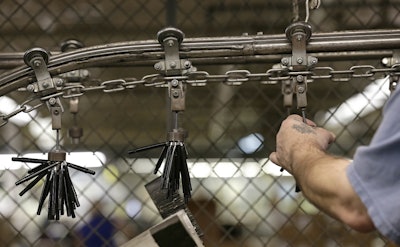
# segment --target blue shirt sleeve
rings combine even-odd
[[[368,212],[376,228],[384,235],[398,244],[400,244],[400,90],[399,88],[389,99],[384,109],[382,121],[370,144],[366,146],[359,147],[355,153],[353,161],[348,168],[347,175],[354,189],[368,209]]]

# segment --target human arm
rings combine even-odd
[[[282,167],[294,176],[305,197],[323,211],[335,218],[343,222],[356,230],[364,232],[373,230],[375,228],[365,206],[355,192],[346,174],[346,170],[351,161],[349,160],[327,154],[326,151],[330,143],[334,141],[335,137],[332,133],[322,128],[318,128],[312,121],[308,120],[304,124],[301,117],[296,115],[292,115],[283,121],[280,130],[277,135],[277,147],[275,152],[271,153],[270,157],[271,161]]]

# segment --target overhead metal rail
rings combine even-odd
[[[282,58],[292,52],[292,48],[285,34],[273,35],[259,35],[251,35],[223,37],[184,38],[180,47],[180,56],[190,60],[194,65],[265,63],[278,63]],[[164,57],[164,51],[158,40],[148,40],[144,41],[130,41],[87,47],[65,52],[52,52],[47,67],[52,76],[83,68],[98,67],[139,66],[146,66],[153,65]],[[400,48],[400,30],[395,29],[391,30],[374,30],[348,31],[324,33],[313,33],[307,45],[307,53],[318,58],[319,61],[336,60],[367,59],[375,59],[392,56],[394,50]],[[23,62],[23,53],[0,53],[0,68],[9,69],[14,66],[19,66],[0,75],[0,96],[25,86],[36,80],[33,70]]]

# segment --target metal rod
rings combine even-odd
[[[43,205],[46,198],[50,191],[50,186],[52,182],[52,177],[50,172],[48,172],[46,177],[45,184],[42,191],[39,201],[38,209],[37,211],[37,215],[40,215],[42,208]]]
[[[37,176],[43,172],[52,168],[59,164],[59,162],[54,162],[56,163],[51,164],[48,166],[36,172],[24,177],[24,178],[21,179],[16,182],[15,184],[18,185],[33,178]]]
[[[22,196],[33,187],[45,176],[47,175],[47,172],[43,172],[43,173],[38,175],[37,178],[27,185],[19,194],[21,196]]]
[[[164,147],[161,153],[157,162],[153,173],[156,174],[161,166],[164,159],[165,159],[168,147],[167,149],[167,145],[164,144]]]
[[[13,156],[12,161],[28,162],[29,163],[44,163],[48,162],[48,160],[36,159],[30,158],[14,157]]]
[[[146,146],[142,147],[129,151],[128,150],[128,154],[132,154],[140,152],[145,151],[156,148],[162,147],[166,145],[164,141],[163,143],[159,143],[153,144]]]
[[[87,173],[93,175],[95,174],[95,171],[88,169],[84,167],[79,166],[71,163],[67,163],[67,166],[82,172]]]

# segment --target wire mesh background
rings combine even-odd
[[[193,198],[189,205],[205,234],[204,241],[207,246],[391,246],[389,242],[377,233],[365,234],[356,233],[320,212],[303,198],[301,193],[295,193],[293,179],[269,168],[267,157],[274,148],[274,139],[281,120],[286,116],[279,85],[266,85],[250,82],[238,87],[215,83],[204,87],[188,88],[186,110],[182,116],[182,124],[189,133],[187,141],[193,188]],[[90,220],[95,210],[100,209],[112,225],[112,236],[106,240],[119,246],[162,220],[144,188],[144,184],[157,177],[151,173],[159,153],[153,150],[129,158],[127,151],[145,145],[165,141],[167,120],[166,91],[161,88],[144,87],[115,93],[90,92],[81,97],[77,123],[85,130],[79,144],[72,144],[67,136],[68,127],[72,125],[71,115],[64,113],[62,135],[63,146],[68,152],[89,151],[102,162],[102,166],[95,168],[96,176],[75,173],[71,174],[81,204],[74,219],[63,217],[59,222],[47,221],[45,209],[40,216],[35,215],[41,189],[39,184],[23,197],[17,196],[21,188],[14,183],[26,174],[26,168],[10,162],[9,169],[1,169],[0,212],[0,246],[77,246],[86,236],[78,235],[81,230]],[[22,52],[33,47],[43,47],[49,50],[60,50],[60,43],[73,37],[88,46],[131,40],[155,39],[158,31],[169,24],[183,30],[186,37],[213,37],[246,33],[282,34],[293,18],[292,1],[237,0],[227,1],[162,1],[150,0],[36,1],[0,1],[0,52]],[[334,83],[330,81],[315,81],[309,86],[307,116],[337,133],[337,141],[330,149],[334,153],[351,157],[357,146],[368,143],[380,120],[382,106],[389,94],[387,82],[379,80],[373,81],[357,78],[344,83]],[[400,25],[398,2],[389,0],[347,1],[323,1],[319,9],[311,12],[310,19],[314,33],[357,29],[396,28]],[[11,122],[0,129],[0,152],[9,158],[29,153],[48,153],[55,141],[47,109],[43,106],[27,123],[20,125]],[[143,76],[154,72],[154,68],[90,68],[91,77],[100,80]],[[201,66],[201,70],[222,74],[231,69],[245,69],[255,72],[265,72],[272,64],[227,65],[217,66]],[[328,62],[327,66],[339,69],[359,64],[370,64],[379,68],[381,60]],[[256,136],[264,142],[251,151],[247,151],[237,143],[245,136]],[[13,92],[8,96],[20,103],[29,95],[22,92]],[[9,105],[1,103],[0,112],[10,112]],[[92,229],[92,234],[99,234],[97,229]]]

